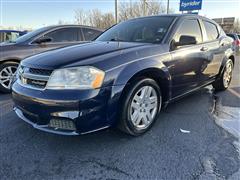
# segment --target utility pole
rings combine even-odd
[[[169,0],[167,0],[167,14],[169,14]]]
[[[146,0],[143,0],[143,16],[146,16]]]
[[[115,22],[117,25],[118,21],[118,4],[117,0],[115,0]]]

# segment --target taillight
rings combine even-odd
[[[236,46],[240,46],[240,40],[235,40],[234,43]]]

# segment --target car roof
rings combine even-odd
[[[206,17],[195,14],[189,14],[186,13],[182,14],[163,14],[155,15],[140,17],[134,18],[129,20],[141,19],[155,17],[171,17],[182,18],[191,17],[195,17],[201,19],[202,19],[213,22],[213,23],[217,24],[215,21],[210,19]]]
[[[58,28],[62,28],[73,27],[84,28],[95,29],[93,30],[104,31],[102,29],[94,27],[83,25],[70,24],[66,24],[64,25],[53,25],[47,26],[44,28],[51,30],[49,29]]]
[[[23,31],[13,30],[0,30],[0,32],[12,32],[23,33],[27,31]]]

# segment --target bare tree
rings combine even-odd
[[[113,13],[103,13],[98,9],[94,9],[89,11],[85,11],[81,9],[75,11],[75,20],[77,24],[86,25],[88,25],[96,27],[103,29],[105,29],[113,25],[114,23],[114,17]]]
[[[158,0],[153,1],[151,0],[147,1],[142,0],[136,1],[131,1],[131,0],[128,2],[124,1],[119,4],[118,12],[119,20],[119,21],[123,21],[129,19],[146,15],[153,15],[162,14],[166,12],[166,9],[162,2]],[[98,9],[94,9],[89,11],[85,11],[82,9],[77,9],[79,10],[75,10],[75,20],[77,24],[88,25],[96,27],[103,29],[105,29],[111,26],[115,23],[114,14],[110,12],[108,13],[103,13]]]
[[[102,14],[100,10],[98,9],[94,9],[90,11],[89,12],[88,16],[91,27],[92,26],[94,26],[100,28],[101,28],[102,24],[101,25],[102,21]]]
[[[106,29],[110,27],[115,24],[115,18],[113,14],[114,13],[106,13],[103,15],[102,24],[102,29]]]
[[[121,2],[119,5],[119,20],[122,21],[133,18],[138,17],[152,15],[162,14],[166,12],[166,8],[165,7],[162,3],[161,1],[147,1],[141,0],[138,2],[134,1],[133,3],[131,0],[128,2]],[[144,8],[145,10],[145,15],[144,12]]]
[[[77,24],[84,25],[89,25],[88,13],[82,9],[79,9],[75,10],[75,21]]]

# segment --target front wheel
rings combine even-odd
[[[125,92],[126,93],[123,99],[122,108],[120,119],[119,128],[123,131],[131,135],[136,136],[140,135],[144,133],[151,128],[159,113],[160,107],[161,109],[162,99],[161,92],[159,87],[155,81],[148,78],[144,78],[139,80],[135,83],[130,83],[130,85]]]
[[[230,58],[226,63],[223,71],[220,77],[213,83],[213,87],[214,87],[216,91],[221,91],[226,90],[229,86],[232,79],[233,67],[233,62]]]
[[[16,73],[17,71],[18,63],[14,62],[7,62],[0,64],[0,91],[6,93],[10,93],[11,91],[11,86],[15,78]]]

